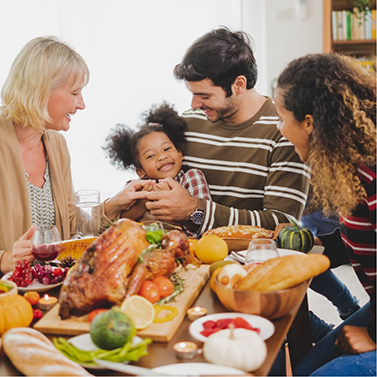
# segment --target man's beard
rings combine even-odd
[[[234,115],[237,111],[237,109],[230,97],[226,99],[226,106],[215,109],[209,108],[211,107],[204,106],[200,109],[205,110],[211,110],[215,113],[214,114],[213,116],[212,113],[210,117],[206,114],[208,121],[215,123],[219,121],[225,121]]]

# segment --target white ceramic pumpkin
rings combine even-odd
[[[267,348],[264,342],[256,332],[241,328],[234,329],[228,329],[222,330],[209,336],[206,342],[204,343],[203,354],[206,360],[211,363],[231,367],[249,372],[256,370],[262,365],[267,355]]]

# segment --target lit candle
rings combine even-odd
[[[188,318],[192,321],[193,321],[207,314],[207,309],[198,306],[188,309],[187,312]]]
[[[197,345],[192,342],[184,341],[182,342],[176,343],[173,347],[175,351],[177,357],[185,359],[190,359],[194,358],[197,352]]]
[[[51,297],[47,294],[45,294],[44,297],[39,300],[38,305],[39,309],[44,310],[49,310],[56,305],[58,300],[55,297]]]

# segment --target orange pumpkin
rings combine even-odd
[[[0,297],[0,336],[8,330],[12,328],[19,327],[28,327],[32,321],[33,317],[33,310],[31,304],[23,297],[19,295],[9,295],[4,297]]]

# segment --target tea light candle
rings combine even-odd
[[[197,352],[197,346],[195,343],[187,341],[183,341],[183,342],[176,343],[173,347],[175,351],[176,356],[180,358],[186,359],[190,359],[194,358]]]
[[[44,297],[39,300],[38,305],[39,309],[44,310],[49,310],[56,305],[58,300],[55,297],[51,297],[47,294],[45,294]]]
[[[193,307],[187,310],[187,314],[189,319],[192,321],[193,321],[207,314],[207,309],[197,306],[199,307]]]

